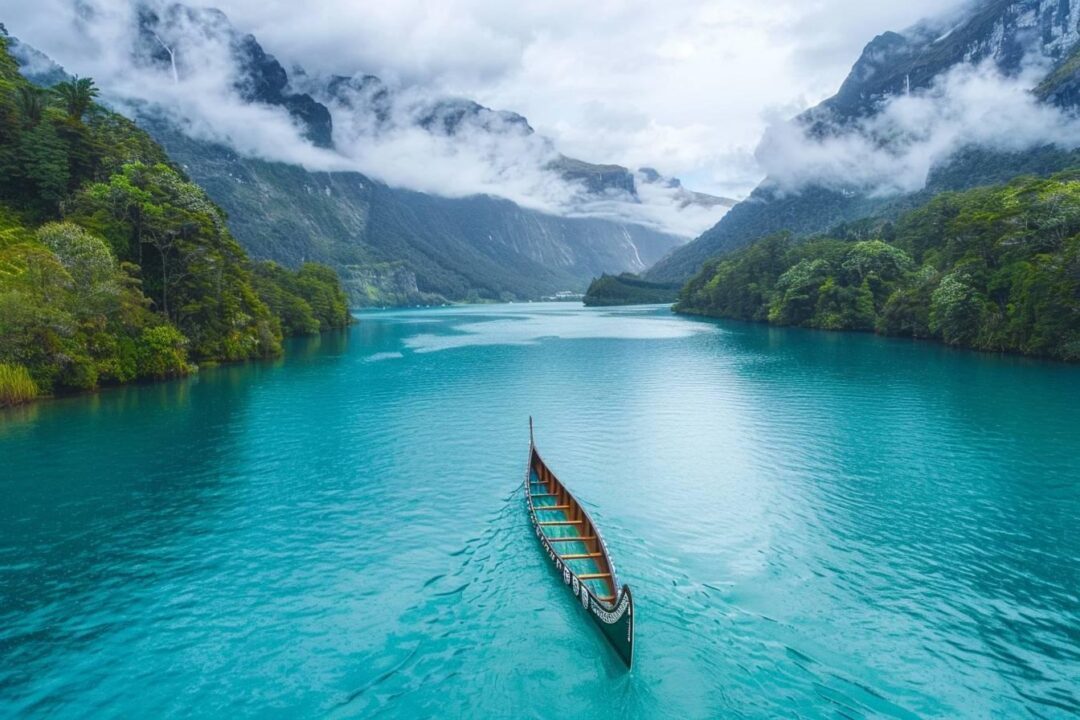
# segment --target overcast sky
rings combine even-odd
[[[369,72],[397,82],[421,85],[526,115],[537,130],[555,139],[561,152],[595,162],[614,162],[633,167],[651,165],[699,190],[744,196],[762,176],[752,154],[769,119],[786,118],[834,93],[866,43],[882,31],[908,27],[919,19],[959,5],[963,0],[908,0],[902,3],[870,0],[622,0],[554,0],[507,2],[503,0],[312,0],[216,0],[239,28],[250,31],[287,66],[296,62],[313,71],[340,73]],[[0,0],[0,19],[28,41],[62,56],[64,49],[52,47],[56,16],[43,10],[48,3]]]
[[[761,177],[752,154],[770,117],[788,117],[834,93],[867,42],[882,31],[904,29],[920,19],[959,5],[961,0],[907,0],[901,3],[878,0],[592,0],[553,0],[514,2],[503,0],[310,0],[302,4],[289,0],[220,0],[219,5],[240,25],[251,29],[269,50],[318,71],[346,73],[360,69],[404,82],[426,84],[498,108],[519,111],[542,133],[554,138],[562,152],[591,161],[655,166],[703,191],[745,195]]]

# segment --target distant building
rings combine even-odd
[[[541,297],[543,301],[565,301],[569,302],[574,301],[580,301],[584,298],[584,294],[566,290],[556,292],[554,295]]]

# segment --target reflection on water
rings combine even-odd
[[[523,714],[651,717],[1073,716],[1079,709],[1080,472],[1080,368],[961,352],[929,344],[678,318],[663,309],[586,310],[562,304],[367,313],[350,331],[290,342],[286,361],[215,367],[188,379],[42,403],[0,415],[0,716],[503,716]],[[602,527],[622,578],[634,587],[638,613],[635,670],[628,676],[555,577],[529,530],[519,490],[532,414],[545,456]]]
[[[716,332],[716,326],[679,318],[653,315],[646,317],[615,311],[593,310],[584,313],[578,306],[552,307],[549,303],[532,312],[527,306],[502,312],[486,310],[479,319],[476,312],[445,311],[439,323],[432,323],[433,331],[414,334],[404,340],[405,346],[417,352],[427,352],[473,346],[535,344],[544,340],[602,339],[655,340],[685,338],[697,333]],[[404,318],[405,323],[414,323],[416,318]]]

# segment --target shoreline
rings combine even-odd
[[[199,363],[194,363],[194,370],[187,374],[160,378],[142,377],[127,382],[105,384],[92,389],[56,394],[55,393],[39,395],[27,401],[8,405],[0,405],[0,423],[4,422],[5,413],[69,399],[84,397],[135,386],[148,385],[155,385],[189,379],[198,375],[205,370],[211,370],[217,368],[238,366],[253,363],[263,363],[286,360],[288,353],[283,349],[280,354],[268,357],[233,360],[205,360]],[[300,334],[283,336],[283,340],[295,340],[303,338],[313,338],[336,332],[345,331],[360,322],[350,311],[351,322],[345,326],[325,329],[313,334]]]
[[[676,305],[671,305],[672,314],[738,322],[783,329],[791,329],[820,332],[869,335],[877,337],[898,340],[908,340],[914,343],[923,343],[932,344],[946,349],[971,352],[983,355],[994,355],[1046,362],[1073,367],[1080,366],[1080,359],[1070,360],[1006,349],[996,350],[986,349],[963,345],[951,345],[937,338],[906,335],[889,335],[880,333],[872,329],[844,329],[822,328],[793,325],[782,325],[771,323],[766,320],[755,320],[722,315],[698,309],[680,308]]]

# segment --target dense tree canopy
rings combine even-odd
[[[584,299],[585,306],[601,306],[635,304],[655,304],[672,303],[676,299],[680,286],[676,283],[657,283],[646,281],[633,274],[624,273],[617,276],[605,274],[591,282]]]
[[[252,263],[227,229],[223,213],[169,162],[161,148],[127,120],[93,103],[98,90],[88,78],[75,78],[46,92],[23,81],[0,36],[0,405],[27,399],[35,394],[84,389],[146,377],[159,378],[187,374],[198,360],[243,360],[279,354],[283,333],[311,333],[348,324],[350,315],[335,272],[310,263],[297,271]]]
[[[682,290],[677,310],[803,327],[874,331],[885,334],[933,338],[955,345],[993,351],[1008,351],[1080,361],[1080,170],[1046,179],[1020,178],[1007,185],[939,195],[927,204],[900,217],[895,224],[870,220],[843,228],[842,239],[820,238],[797,243],[784,234],[765,238],[737,253],[710,260]]]

